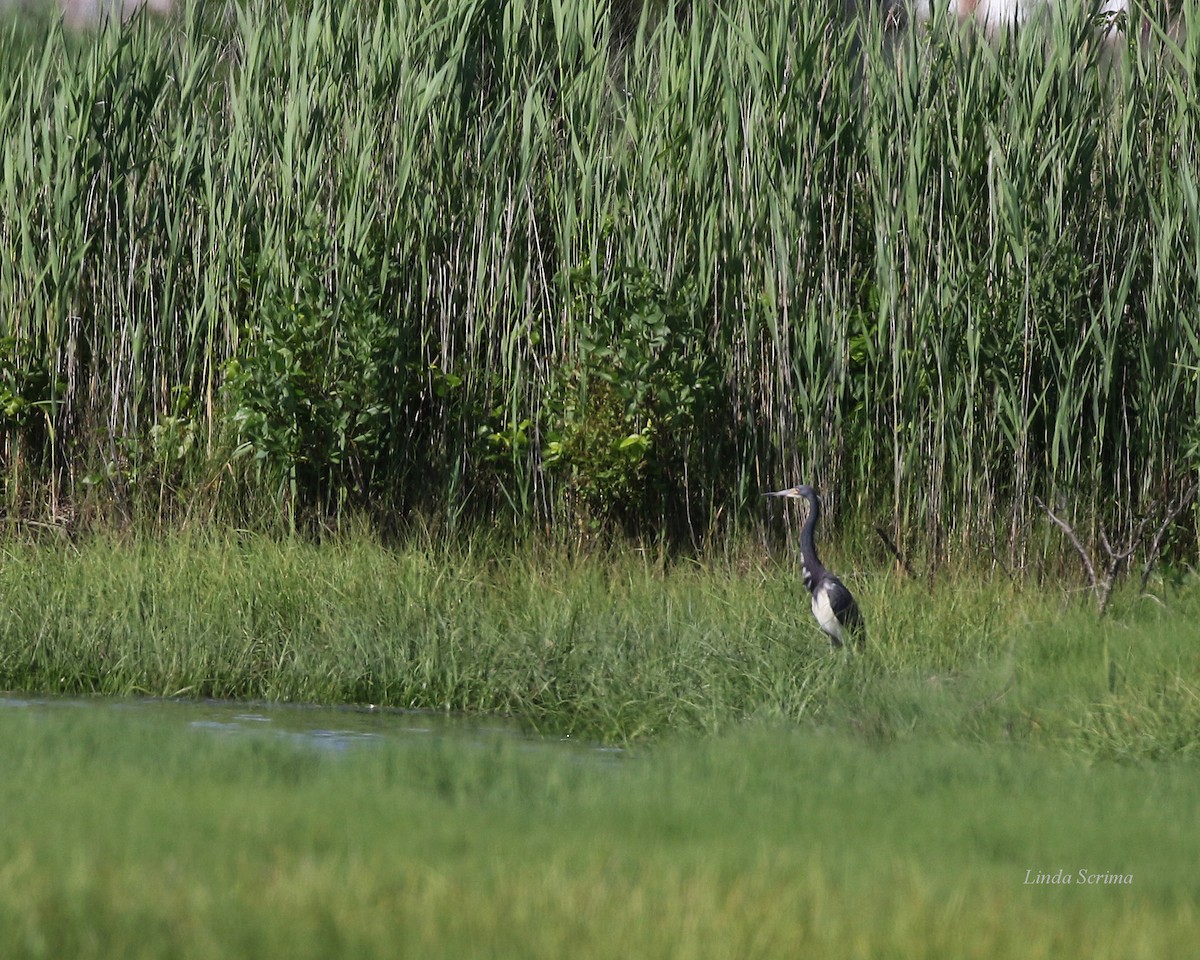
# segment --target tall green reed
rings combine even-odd
[[[833,4],[621,5],[572,0],[338,6],[319,1],[284,13],[251,2],[218,19],[198,4],[174,22],[139,21],[89,34],[8,34],[0,80],[5,192],[0,207],[0,302],[3,306],[5,500],[10,514],[112,513],[169,519],[194,513],[269,524],[335,518],[366,505],[381,517],[417,510],[447,522],[504,516],[522,525],[598,530],[616,524],[703,539],[755,514],[759,489],[801,477],[835,490],[832,516],[886,524],[904,548],[934,556],[996,549],[1017,563],[1048,547],[1030,515],[1034,496],[1068,498],[1082,523],[1128,526],[1187,482],[1197,467],[1197,338],[1196,45],[1186,4],[1178,31],[1156,24],[1144,43],[1106,48],[1081,13],[990,43],[939,19],[898,36]]]

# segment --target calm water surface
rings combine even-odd
[[[530,734],[513,721],[498,717],[462,715],[430,711],[410,711],[387,708],[148,698],[59,698],[0,693],[0,711],[17,710],[43,714],[65,711],[127,711],[164,724],[174,724],[195,731],[198,736],[277,737],[319,750],[340,753],[353,750],[398,747],[439,738],[484,745],[503,739],[523,748],[569,750],[594,759],[618,758],[624,751],[570,739]]]

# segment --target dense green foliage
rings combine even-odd
[[[1030,960],[1191,956],[1199,935],[1194,768],[1087,766],[1036,751],[908,743],[883,752],[839,737],[766,726],[698,744],[667,744],[620,761],[590,762],[583,753],[502,741],[428,739],[390,750],[366,749],[340,756],[261,735],[238,739],[165,723],[163,712],[0,709],[0,952],[7,958],[361,958],[677,958],[853,958]],[[1070,886],[1026,885],[1027,870],[1052,875],[1060,870],[1074,879]],[[1084,885],[1077,871],[1128,876],[1129,885]]]
[[[295,541],[187,537],[127,543],[102,539],[62,548],[10,546],[0,569],[0,687],[53,693],[251,698],[511,714],[532,729],[622,744],[684,732],[712,734],[752,721],[800,722],[855,732],[873,744],[912,739],[1051,745],[1101,760],[1193,759],[1200,741],[1200,594],[1192,580],[1153,587],[1163,602],[1121,589],[1106,620],[1073,600],[962,575],[924,584],[875,573],[850,577],[868,620],[871,639],[862,657],[833,655],[815,623],[796,570],[768,564],[754,551],[728,560],[671,564],[633,551],[581,559],[561,551],[469,552],[430,547],[386,550],[361,537],[317,546]]]
[[[1154,27],[1139,47],[1104,47],[1081,19],[990,45],[941,22],[895,35],[819,2],[649,5],[641,18],[593,0],[436,0],[427,3],[189,5],[182,17],[76,34],[37,24],[0,32],[0,410],[7,514],[48,518],[214,516],[252,525],[334,518],[367,504],[382,519],[417,510],[442,522],[507,514],[522,525],[613,526],[702,537],[739,518],[762,486],[803,478],[840,491],[842,512],[890,527],[906,549],[944,557],[975,538],[1021,560],[1033,497],[1066,497],[1078,517],[1122,529],[1178,494],[1197,470],[1200,203],[1197,199],[1200,42],[1192,3],[1181,4],[1177,44]]]

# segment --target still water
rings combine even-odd
[[[398,747],[441,739],[484,745],[504,740],[519,748],[568,750],[590,759],[616,759],[623,750],[560,737],[534,735],[507,718],[371,707],[302,705],[278,703],[148,698],[62,698],[0,693],[0,711],[55,714],[65,711],[107,711],[129,713],[154,722],[176,725],[196,732],[196,736],[280,738],[319,751],[337,753],[359,750]]]

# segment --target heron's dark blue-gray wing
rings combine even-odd
[[[825,584],[826,592],[831,609],[844,630],[855,638],[855,642],[860,645],[865,641],[865,623],[855,599],[850,591],[836,576],[830,575]]]

